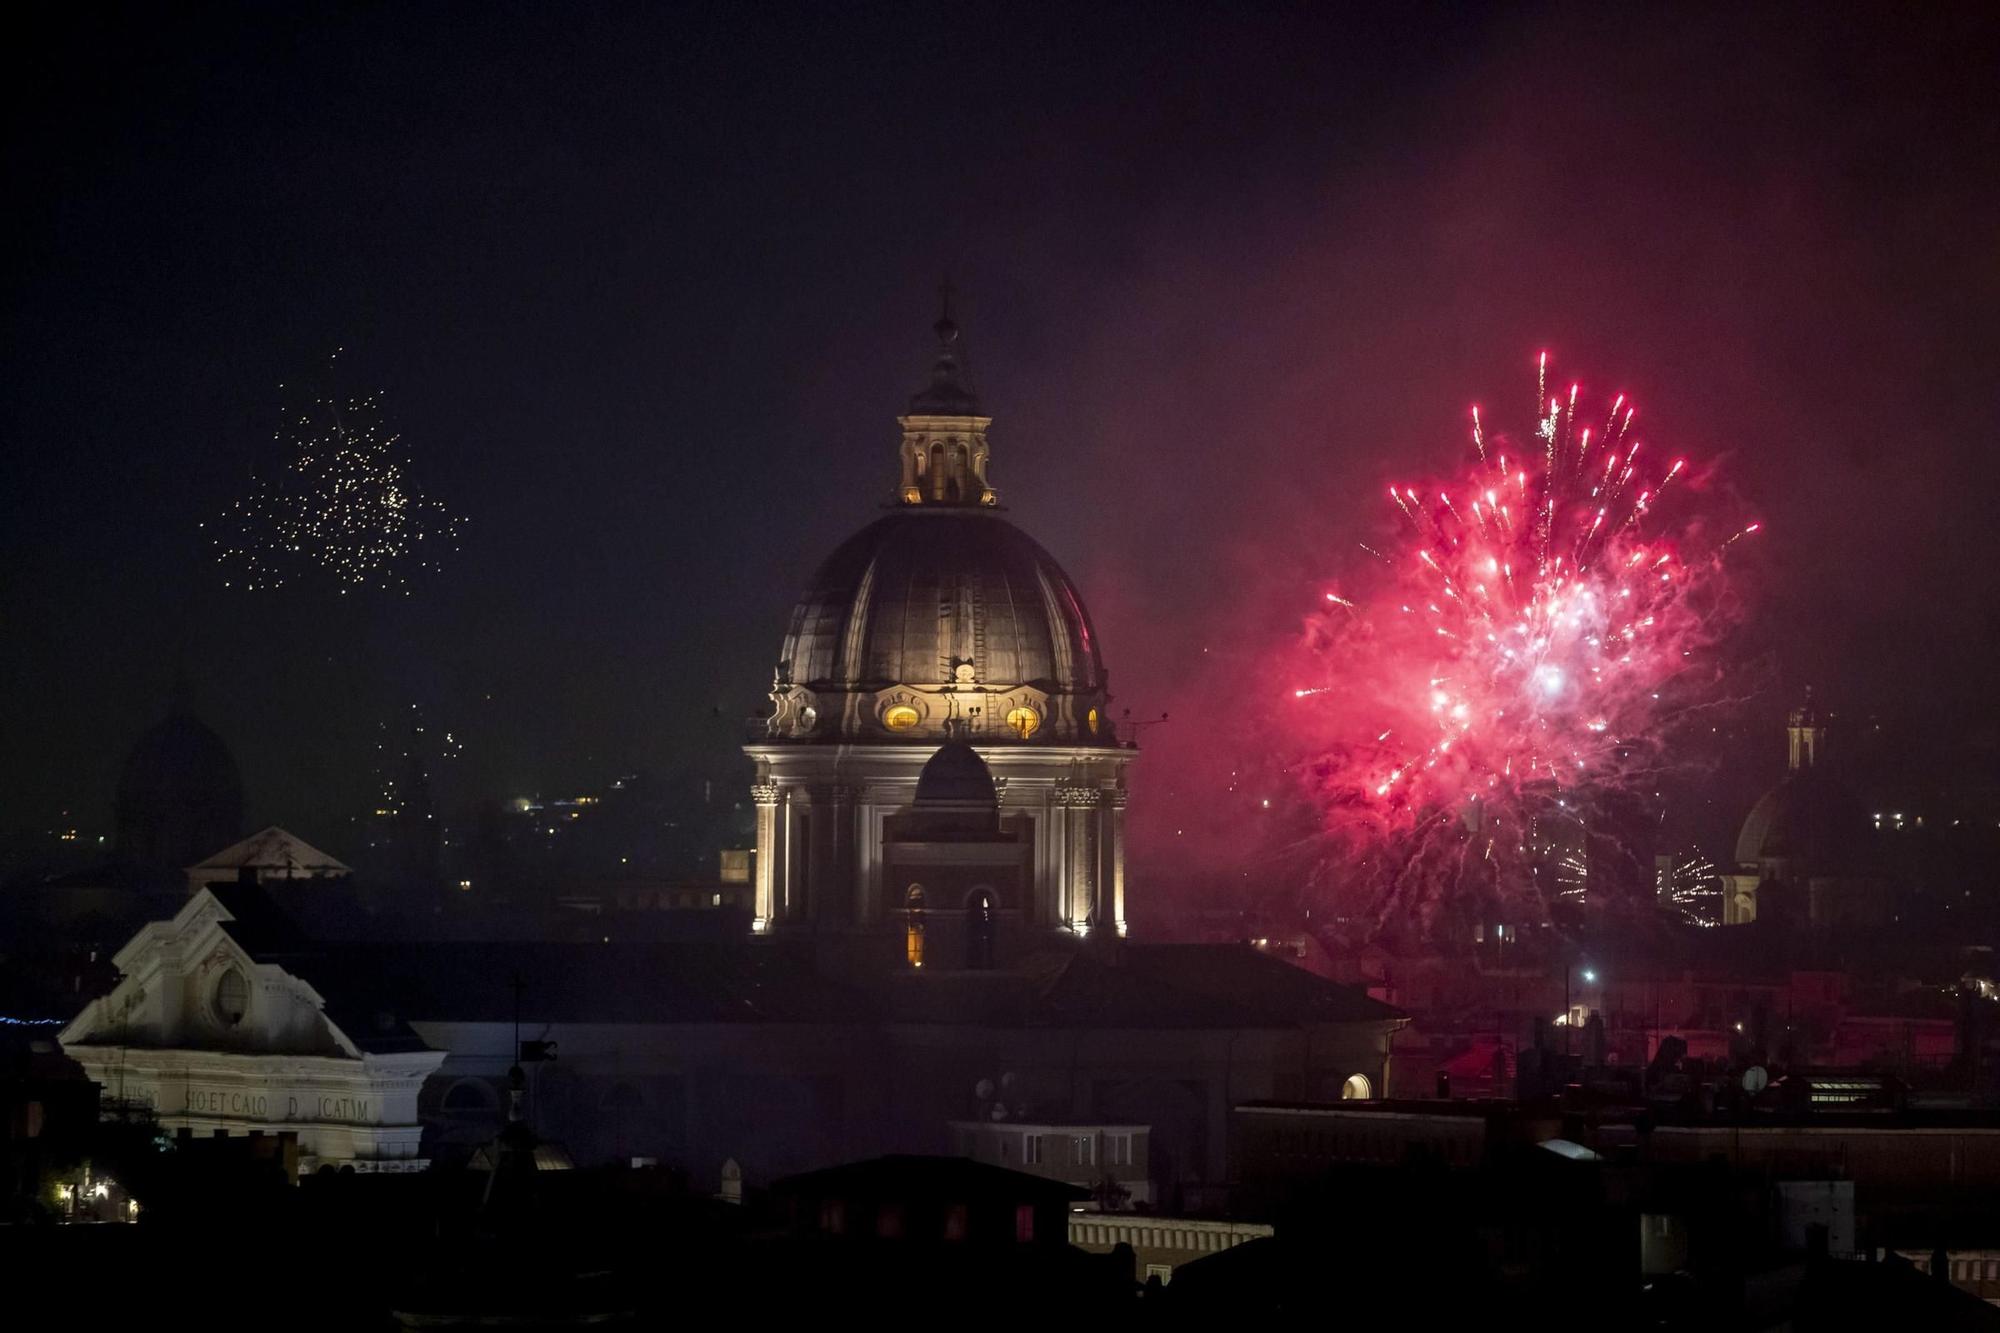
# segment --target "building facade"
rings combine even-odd
[[[116,1109],[143,1108],[167,1131],[202,1136],[295,1135],[301,1172],[327,1165],[366,1171],[419,1170],[426,1166],[417,1111],[419,1089],[446,1057],[397,1028],[351,1034],[326,1013],[326,1000],[311,983],[258,950],[263,899],[254,889],[241,897],[256,907],[240,915],[227,904],[239,894],[228,886],[202,886],[172,920],[147,925],[114,957],[121,978],[111,992],[90,1002],[60,1035],[63,1045]]]

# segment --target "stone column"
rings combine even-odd
[[[1105,789],[1102,816],[1106,829],[1104,881],[1106,885],[1106,910],[1099,917],[1122,938],[1126,931],[1125,904],[1125,816],[1127,791],[1120,787]]]
[[[808,913],[813,919],[846,924],[856,919],[853,895],[854,805],[855,789],[837,784],[812,789],[809,796]]]
[[[882,871],[882,850],[876,831],[879,808],[889,800],[884,793],[875,788],[861,788],[855,813],[854,889],[856,922],[865,926],[882,920],[881,890]]]
[[[782,919],[789,923],[803,922],[807,918],[811,893],[809,837],[802,837],[799,825],[802,817],[810,821],[810,798],[803,788],[794,785],[786,790],[780,820],[782,843],[780,858],[783,868],[779,891],[779,909]]]
[[[1096,898],[1098,846],[1097,810],[1102,796],[1096,787],[1063,782],[1056,787],[1056,803],[1063,808],[1068,838],[1064,891],[1062,896],[1065,925],[1081,934],[1087,920],[1095,911]],[[1106,923],[1100,919],[1095,924],[1103,927]]]
[[[761,782],[752,785],[751,793],[756,810],[756,833],[755,898],[753,928],[758,934],[769,931],[775,919],[778,846],[777,831],[777,810],[781,790],[775,783]]]

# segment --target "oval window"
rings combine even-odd
[[[917,727],[921,719],[917,709],[904,703],[887,708],[882,716],[883,724],[892,731],[908,731]]]
[[[216,985],[214,1004],[216,1015],[224,1026],[235,1027],[247,1013],[248,992],[247,982],[240,970],[231,966],[222,975]]]
[[[1030,738],[1039,728],[1041,720],[1038,712],[1031,707],[1023,705],[1012,708],[1006,715],[1006,725],[1022,739]]]

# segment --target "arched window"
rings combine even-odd
[[[1365,1074],[1357,1073],[1347,1078],[1342,1087],[1341,1096],[1343,1100],[1365,1100],[1372,1099],[1373,1094],[1371,1081]]]
[[[924,964],[924,894],[921,886],[912,884],[907,892],[905,902],[906,930],[906,960],[913,969],[920,969]]]
[[[240,970],[233,966],[225,970],[217,982],[214,994],[214,1010],[217,1018],[224,1027],[233,1027],[240,1023],[247,1012],[249,993],[246,979]]]
[[[994,965],[995,941],[995,896],[989,888],[981,887],[974,890],[967,901],[966,954],[966,968],[974,970],[991,969]]]

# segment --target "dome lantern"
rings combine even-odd
[[[969,383],[960,330],[950,313],[950,289],[944,288],[941,316],[932,328],[939,342],[928,384],[910,398],[907,413],[898,419],[902,432],[898,502],[906,506],[989,507],[997,505],[997,494],[987,479],[989,448],[985,435],[992,418],[981,415],[979,401]]]

